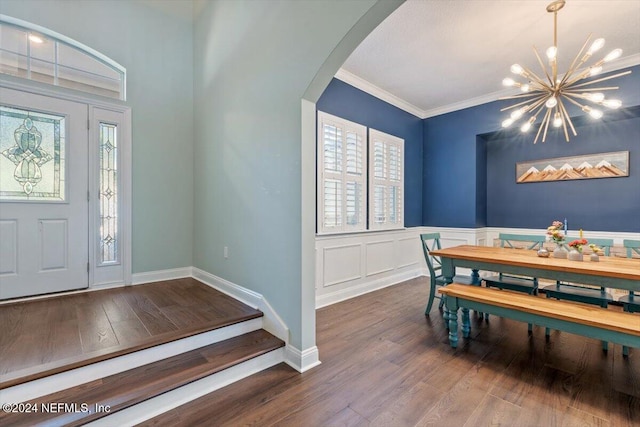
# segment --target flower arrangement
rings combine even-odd
[[[596,254],[600,254],[602,252],[602,248],[598,247],[597,245],[592,243],[588,245],[592,252]]]
[[[587,239],[581,238],[573,241],[569,243],[570,247],[575,249],[579,252],[582,252],[583,248],[583,246],[588,244],[588,243]]]
[[[560,221],[553,221],[552,225],[547,228],[547,235],[555,242],[559,244],[564,242],[565,236],[562,231],[563,223]]]

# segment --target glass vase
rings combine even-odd
[[[583,261],[583,256],[581,252],[575,249],[571,249],[568,254],[568,259],[572,261]]]
[[[561,258],[566,259],[567,257],[567,251],[564,246],[562,242],[556,242],[558,246],[554,249],[553,253],[553,257],[556,258]]]

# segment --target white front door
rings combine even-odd
[[[88,286],[88,105],[9,89],[0,88],[0,300],[84,288]]]

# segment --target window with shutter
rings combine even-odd
[[[403,161],[404,157],[404,140],[373,129],[369,129],[369,166],[370,170],[369,177],[369,229],[373,230],[394,229],[404,227],[403,199],[404,179]]]
[[[361,231],[366,229],[366,176],[365,151],[366,127],[322,112],[318,112],[318,229],[318,233]]]

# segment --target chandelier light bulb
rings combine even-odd
[[[594,76],[598,74],[603,70],[602,66],[593,66],[589,68],[589,74],[590,76]]]
[[[525,85],[521,85],[520,90],[523,92],[528,92],[530,91],[530,87],[529,84],[523,84]]]
[[[595,92],[597,93],[583,93],[583,97],[584,95],[586,99],[596,103],[602,102],[605,98],[604,94],[599,92]]]
[[[587,113],[593,118],[596,119],[600,119],[603,115],[602,111],[598,110],[599,109],[594,109],[588,106],[584,106],[583,108],[582,106],[582,110]]]
[[[592,43],[588,51],[588,55],[592,55],[603,47],[605,43],[605,39],[603,38],[598,38]]]
[[[504,120],[502,123],[502,127],[505,128],[510,127],[514,120],[513,120],[509,118],[509,119]]]
[[[557,104],[557,100],[555,96],[552,96],[546,101],[545,106],[548,108],[554,108]]]
[[[514,86],[516,82],[511,78],[504,78],[502,82],[504,86],[508,86],[509,87]]]
[[[532,117],[525,123],[521,126],[521,131],[524,133],[528,132],[532,126],[536,118],[535,116],[533,117]]]
[[[549,47],[546,51],[546,54],[549,60],[551,61],[555,60],[555,59],[557,55],[557,47],[555,46],[551,46],[553,47]]]
[[[605,56],[603,60],[605,62],[609,62],[618,58],[622,55],[622,49],[618,49],[615,49]]]
[[[512,73],[516,74],[521,75],[524,73],[524,69],[518,64],[513,64],[510,69]]]
[[[554,116],[553,125],[556,128],[560,128],[558,127],[562,126],[562,120],[561,116],[559,112],[556,112]]]
[[[620,100],[616,99],[611,99],[609,100],[603,100],[602,103],[605,107],[612,109],[616,109],[620,107],[622,104],[622,102]]]
[[[518,119],[526,112],[526,108],[528,108],[528,106],[526,106],[514,111],[510,114],[511,119],[515,121],[516,120]]]

